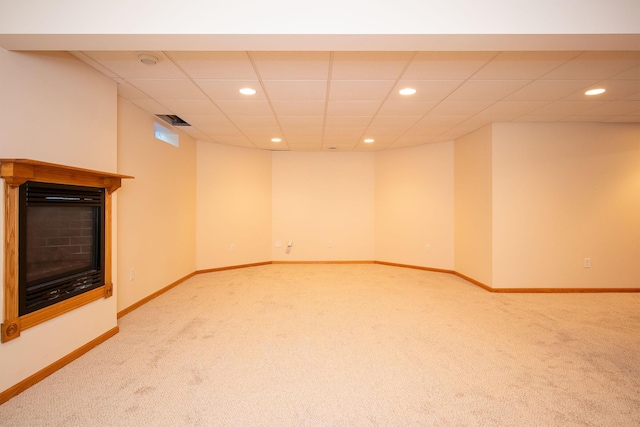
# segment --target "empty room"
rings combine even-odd
[[[236,2],[217,6],[205,1],[167,2],[117,1],[104,4],[6,0],[0,6],[0,116],[4,118],[0,150],[1,241],[0,426],[134,425],[325,426],[475,425],[637,425],[640,410],[640,5],[631,1],[510,2],[505,0],[429,2],[405,0],[372,4],[356,0],[317,2]]]

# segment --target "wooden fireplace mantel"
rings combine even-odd
[[[116,174],[66,166],[26,159],[0,159],[0,176],[5,182],[4,202],[5,234],[4,257],[4,304],[3,321],[1,325],[1,341],[5,342],[17,338],[23,330],[41,323],[86,304],[101,298],[107,298],[113,295],[113,289],[111,269],[111,256],[112,248],[111,237],[112,231],[111,196],[121,185],[121,180],[133,178],[132,176]],[[103,286],[53,305],[23,316],[19,316],[18,301],[18,192],[19,186],[28,181],[105,188],[105,281]]]

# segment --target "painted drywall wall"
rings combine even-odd
[[[374,260],[374,184],[375,154],[352,152],[273,152],[273,211],[272,258],[277,261],[317,261]],[[287,245],[290,240],[294,243],[288,254]],[[276,241],[281,241],[281,247],[274,246]]]
[[[454,268],[454,145],[453,141],[406,148],[381,151],[376,153],[375,170],[375,260],[450,270]]]
[[[492,285],[492,154],[492,126],[488,125],[455,141],[454,146],[454,171],[455,187],[454,191],[455,219],[454,243],[455,247],[455,271],[489,286]]]
[[[3,135],[0,141],[0,158],[25,158],[108,172],[117,172],[116,83],[69,55],[60,53],[28,53],[10,52],[0,49],[0,115],[3,119]],[[116,297],[99,300],[22,332],[20,338],[0,344],[0,391],[5,390],[44,368],[116,326]],[[4,230],[4,216],[2,216],[0,230]],[[4,248],[0,245],[0,257],[4,257]],[[114,262],[113,278],[118,273]],[[0,231],[0,241],[4,241],[3,231]],[[118,222],[114,221],[114,238]],[[0,262],[0,277],[3,277],[2,266]],[[4,303],[0,291],[0,306]]]
[[[234,147],[198,141],[197,146],[197,171],[196,246],[197,258],[196,265],[199,270],[271,261],[271,253],[269,243],[271,239],[271,188],[271,152],[247,148]]]
[[[125,309],[138,301],[195,271],[196,141],[178,130],[179,146],[175,147],[154,137],[154,117],[128,101],[118,98],[118,172],[124,174],[134,176],[133,180],[124,180],[122,187],[118,192],[118,259],[119,271],[117,284],[118,311]]]
[[[636,124],[595,124],[573,123],[554,124],[496,123],[493,127],[493,228],[493,287],[525,287],[570,288],[640,287],[640,126]],[[584,258],[591,258],[591,268],[584,268]]]
[[[54,6],[48,0],[4,0],[0,5],[0,27],[3,33],[40,34],[197,34],[271,34],[421,34],[427,30],[432,34],[576,34],[593,33],[618,34],[638,32],[637,18],[640,13],[639,3],[628,0],[565,0],[561,2],[550,0],[532,2],[505,0],[485,0],[481,5],[471,0],[426,1],[422,0],[399,0],[373,3],[365,0],[328,0],[320,1],[273,0],[269,2],[238,0],[222,4],[205,0],[184,0],[178,7],[174,1],[156,0],[153,8],[141,0],[113,0],[109,2],[56,2]]]

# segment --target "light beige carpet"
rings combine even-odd
[[[0,426],[420,426],[428,425],[637,426],[640,422],[640,294],[492,294],[451,275],[378,265],[271,265],[196,276],[121,319],[118,335],[0,407]]]

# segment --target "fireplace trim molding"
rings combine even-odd
[[[5,220],[4,267],[4,275],[3,288],[4,294],[3,321],[1,325],[1,342],[6,342],[19,337],[22,331],[92,302],[102,298],[110,298],[113,294],[113,288],[111,267],[112,263],[112,209],[111,196],[121,185],[121,180],[134,178],[130,176],[60,165],[27,159],[0,159],[0,177],[4,179],[4,216]],[[100,287],[28,314],[19,317],[18,299],[18,187],[28,181],[105,188],[105,239],[104,243],[105,259],[104,284]]]

